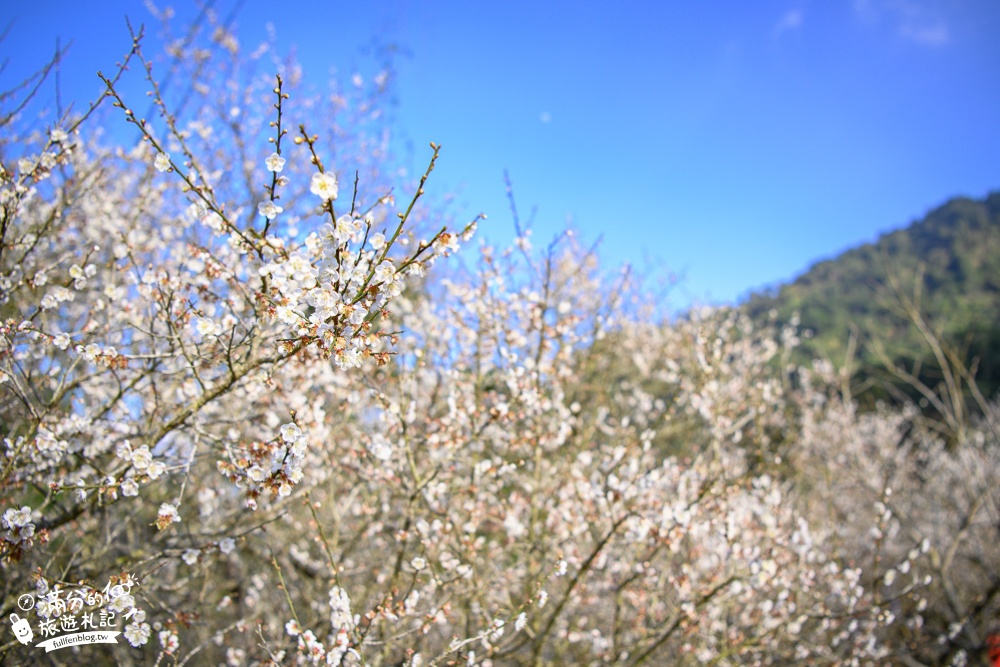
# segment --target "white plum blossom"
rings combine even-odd
[[[178,522],[181,520],[176,506],[169,503],[162,503],[158,511],[157,526],[162,530],[174,522]]]
[[[335,200],[338,195],[338,188],[336,176],[329,171],[324,173],[316,173],[312,176],[310,186],[310,192],[318,196],[325,201]]]
[[[351,611],[351,601],[346,591],[339,586],[333,586],[329,592],[329,602],[331,609],[330,622],[332,627],[335,631],[344,630],[350,630],[354,628],[359,620]]]
[[[386,462],[391,460],[393,456],[393,450],[391,445],[384,436],[378,435],[372,438],[370,449],[372,456],[381,461]]]
[[[120,488],[123,497],[134,497],[138,495],[139,487],[137,483],[133,477],[126,477],[121,483]]]
[[[111,602],[107,605],[108,609],[117,613],[123,613],[132,609],[136,606],[136,604],[134,596],[128,593],[116,596],[112,596]]]
[[[29,506],[22,506],[20,509],[10,508],[5,511],[0,519],[3,527],[9,530],[13,530],[27,526],[31,523],[32,511]]]
[[[163,649],[169,654],[174,653],[179,647],[179,638],[175,631],[167,630],[163,630],[158,633],[158,638]]]
[[[376,282],[382,283],[391,281],[395,273],[395,268],[391,261],[386,260],[380,263],[376,268],[374,276]]]
[[[123,635],[132,647],[138,647],[144,645],[148,642],[152,629],[148,623],[139,623],[133,622],[126,625]]]
[[[221,331],[221,329],[215,321],[208,318],[203,317],[197,319],[196,329],[199,335],[205,338],[218,335]]]
[[[270,220],[272,220],[278,216],[284,209],[276,204],[273,200],[267,200],[258,204],[258,213]]]
[[[280,434],[283,441],[290,444],[297,442],[302,437],[302,432],[298,425],[294,423],[286,423],[280,427]]]
[[[272,172],[281,172],[286,162],[278,153],[274,152],[265,160],[265,164],[268,170]]]
[[[345,243],[351,240],[359,231],[359,226],[356,218],[349,214],[343,214],[337,218],[336,223],[332,232],[332,236],[337,243]]]
[[[158,152],[153,163],[155,167],[160,173],[169,171],[171,167],[170,157],[168,153]]]
[[[155,480],[162,476],[165,471],[166,473],[166,464],[159,460],[154,459],[145,471],[149,478]]]
[[[132,450],[130,459],[133,465],[137,470],[142,471],[146,470],[149,467],[153,460],[152,454],[147,445],[141,445],[140,447]]]
[[[57,347],[62,350],[66,350],[71,343],[71,340],[68,334],[63,332],[60,332],[54,336],[53,340],[53,344]]]
[[[217,233],[222,233],[225,228],[225,221],[216,211],[206,211],[199,218],[200,222],[212,230]]]
[[[115,452],[117,457],[125,461],[131,461],[133,450],[129,440],[125,440],[116,446]]]

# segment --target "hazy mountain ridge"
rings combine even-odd
[[[803,340],[802,353],[823,356],[842,365],[852,329],[860,334],[861,342],[880,340],[894,359],[912,368],[915,361],[922,361],[921,372],[933,376],[933,367],[916,330],[893,311],[894,291],[892,278],[907,296],[919,295],[923,314],[946,341],[957,348],[969,362],[978,361],[980,384],[989,395],[995,392],[1000,382],[1000,190],[982,199],[954,198],[905,228],[881,236],[875,243],[865,244],[846,251],[835,258],[819,262],[792,282],[749,297],[744,305],[753,318],[763,322],[776,310],[779,322],[788,322],[798,312],[802,330],[813,332]],[[861,345],[859,356],[865,375],[876,363],[870,346]]]

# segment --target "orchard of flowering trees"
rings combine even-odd
[[[511,249],[474,243],[475,223],[445,226],[433,192],[434,143],[419,181],[392,190],[383,109],[389,74],[314,96],[268,43],[247,52],[210,14],[196,40],[175,40],[165,61],[145,52],[139,27],[120,66],[102,73],[105,96],[60,117],[24,113],[33,86],[7,85],[0,108],[0,610],[12,625],[0,637],[2,664],[251,665],[985,665],[990,636],[1000,629],[1000,408],[983,397],[966,407],[968,372],[948,362],[950,383],[922,389],[948,419],[932,421],[908,406],[856,411],[849,378],[824,359],[802,368],[789,363],[799,332],[753,323],[737,308],[699,309],[672,323],[660,317],[628,273],[610,274],[569,232],[537,249],[525,232]],[[176,85],[167,92],[153,61],[165,63]],[[130,99],[122,90],[144,80],[149,97]],[[942,347],[916,313],[932,349]]]

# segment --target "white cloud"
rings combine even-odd
[[[885,25],[906,40],[922,45],[936,47],[949,43],[951,36],[940,3],[933,0],[854,0],[854,10],[857,17],[868,25]]]
[[[773,31],[774,36],[778,36],[787,31],[799,29],[803,25],[804,16],[802,10],[794,9],[786,12],[776,24]]]
[[[950,40],[950,34],[947,27],[943,22],[925,25],[911,24],[905,24],[900,27],[900,34],[906,38],[918,43],[929,46],[941,46],[947,44]]]

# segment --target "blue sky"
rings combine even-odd
[[[523,220],[535,206],[534,237],[544,243],[570,220],[588,241],[603,237],[602,254],[608,264],[630,261],[641,269],[676,272],[685,276],[670,305],[734,301],[749,290],[791,278],[814,262],[911,222],[954,195],[982,196],[1000,187],[1000,4],[994,0],[811,0],[608,2],[286,2],[245,1],[235,24],[243,46],[253,46],[272,22],[281,47],[296,46],[307,77],[321,84],[334,66],[342,74],[368,65],[361,49],[374,39],[406,49],[398,62],[396,123],[401,146],[439,142],[444,148],[431,187],[459,192],[456,213],[461,220],[484,210],[490,217],[483,234],[500,241],[512,233],[502,174],[509,170]],[[149,20],[141,2],[5,1],[0,15],[15,20],[0,55],[10,62],[0,81],[4,85],[44,61],[59,37],[74,44],[63,75],[64,94],[87,99],[101,88],[93,73],[110,69],[128,46],[122,15]],[[235,0],[215,0],[217,12],[228,15]],[[194,16],[194,4],[177,2],[179,16]]]

